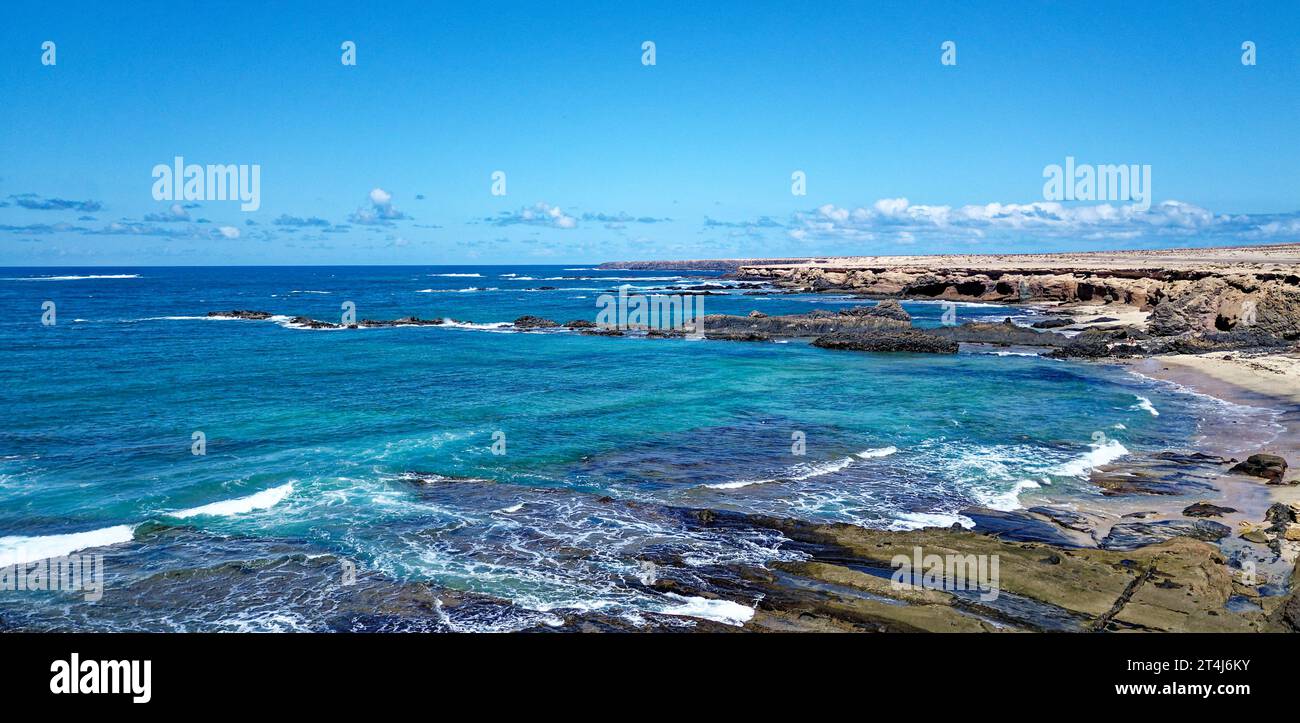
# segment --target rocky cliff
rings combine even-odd
[[[1268,247],[1038,255],[870,257],[813,260],[802,264],[758,263],[739,265],[735,276],[797,290],[846,292],[871,296],[991,302],[1052,302],[1081,305],[1127,305],[1149,313],[1150,332],[1158,336],[1246,329],[1286,339],[1300,339],[1300,244]]]

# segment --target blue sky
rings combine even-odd
[[[48,3],[9,6],[0,39],[0,265],[434,263],[570,263],[637,258],[698,258],[846,254],[1027,251],[1281,242],[1300,239],[1300,6],[1295,2],[1075,3],[897,2],[575,3]],[[245,213],[230,200],[178,204],[153,199],[151,169],[180,155],[190,163],[260,165],[260,210]],[[1125,201],[1060,203],[1044,200],[1043,169],[1071,155],[1081,164],[1151,165],[1152,204],[1144,211]],[[957,65],[941,65],[941,42],[956,42]],[[491,195],[491,173],[506,172],[506,196]],[[357,43],[357,65],[340,63],[344,40]],[[791,194],[791,172],[806,173],[807,195]],[[641,43],[656,42],[656,65],[643,66]],[[1241,44],[1256,43],[1257,65],[1243,66]],[[56,65],[42,65],[41,44],[56,42]]]

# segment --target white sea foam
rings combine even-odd
[[[1038,488],[1042,486],[1035,480],[1021,480],[1016,482],[1010,490],[1000,491],[976,490],[974,494],[983,506],[996,510],[1009,511],[1022,508],[1019,497],[1025,490]]]
[[[110,527],[82,532],[39,536],[12,536],[0,537],[0,567],[25,563],[49,558],[65,556],[80,550],[107,546],[131,541],[133,536],[133,527],[129,525],[118,525]]]
[[[319,294],[324,295],[330,294],[334,293],[329,291],[311,290],[294,290],[289,293],[296,294]]]
[[[520,503],[504,508],[495,511],[510,514],[517,512],[523,509],[525,503]]]
[[[433,274],[429,276],[459,278],[482,278],[482,275],[478,273],[446,273],[444,274]]]
[[[1149,398],[1139,395],[1134,395],[1138,401],[1137,404],[1133,405],[1132,409],[1139,409],[1147,411],[1153,416],[1159,416],[1159,412],[1152,403]]]
[[[512,322],[496,322],[482,323],[462,322],[449,319],[445,319],[440,326],[441,327],[471,330],[501,332],[515,328]]]
[[[958,514],[938,513],[905,512],[898,514],[898,518],[889,525],[888,529],[894,531],[918,529],[928,527],[951,527],[955,522],[963,527],[968,529],[974,526],[974,521],[969,518]]]
[[[687,597],[667,592],[669,598],[680,601],[680,603],[661,609],[660,613],[671,615],[703,618],[739,627],[752,618],[755,612],[753,608],[732,601],[699,597]]]
[[[1090,450],[1079,457],[1057,466],[1049,471],[1058,475],[1080,477],[1085,476],[1097,467],[1107,464],[1129,454],[1129,450],[1117,440],[1112,439],[1100,444],[1091,446]]]
[[[762,484],[780,481],[803,481],[817,477],[841,471],[851,465],[854,460],[850,457],[845,457],[840,459],[826,462],[814,463],[801,463],[789,469],[789,474],[782,475],[776,478],[749,480],[741,480],[702,485],[705,487],[715,489],[737,489],[756,484]]]
[[[805,464],[797,466],[804,468],[804,471],[788,478],[797,481],[801,481],[841,471],[851,465],[853,461],[851,457],[844,457],[844,458],[828,462],[820,463]]]
[[[893,446],[866,450],[856,453],[857,457],[865,459],[878,458],[889,456],[898,452],[897,448]]]
[[[217,502],[190,509],[183,510],[169,514],[173,517],[183,519],[202,515],[215,516],[230,516],[273,507],[292,493],[294,486],[291,482],[280,486],[271,488],[245,497]]]
[[[416,293],[468,293],[482,291],[497,291],[498,287],[467,287],[459,289],[435,289],[429,288],[416,290]]]
[[[776,481],[773,479],[764,479],[760,480],[744,480],[702,485],[707,488],[726,490],[733,489],[737,489],[756,484],[761,484]]]
[[[110,279],[137,279],[141,277],[137,274],[115,274],[113,275],[79,275],[57,276],[31,277],[15,277],[2,279],[8,281],[64,281],[87,280]]]

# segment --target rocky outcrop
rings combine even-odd
[[[364,319],[357,325],[368,328],[383,327],[406,326],[437,326],[444,323],[444,319],[440,317],[432,319],[423,319],[417,316],[409,316],[391,320],[376,320]]]
[[[1228,463],[1235,461],[1201,453],[1162,452],[1143,456],[1131,455],[1117,462],[1098,466],[1090,474],[1090,481],[1102,489],[1102,494],[1108,496],[1141,494],[1146,495],[1181,495],[1202,494],[1215,491],[1214,480],[1221,474]]]
[[[870,317],[893,320],[910,323],[912,319],[910,315],[897,300],[886,299],[872,306],[856,307],[841,311],[841,314],[857,317]]]
[[[1053,358],[1095,359],[1111,357],[1126,357],[1141,356],[1148,353],[1146,348],[1134,340],[1143,334],[1129,329],[1114,330],[1094,328],[1085,330],[1050,352],[1046,356]]]
[[[257,320],[264,320],[269,319],[272,315],[270,312],[246,310],[232,310],[230,311],[214,311],[206,313],[208,317],[220,318],[231,317],[240,319]]]
[[[1218,517],[1236,512],[1235,508],[1219,506],[1206,501],[1201,501],[1188,506],[1182,510],[1182,515],[1190,517]]]
[[[878,310],[877,307],[852,309],[841,312],[818,310],[803,314],[764,316],[707,315],[703,317],[703,324],[706,335],[721,335],[745,332],[757,332],[773,337],[816,337],[838,332],[861,332],[883,330],[911,330],[910,317],[896,304]],[[899,318],[899,312],[906,318]]]
[[[948,326],[927,330],[929,334],[956,342],[986,344],[1005,346],[1033,346],[1064,347],[1071,343],[1071,338],[1052,332],[1040,332],[1014,324],[1009,318],[1000,323],[968,322],[958,326]]]
[[[765,527],[777,530],[808,558],[798,562],[780,562],[739,574],[709,574],[708,581],[723,598],[757,600],[754,617],[743,625],[746,631],[1065,631],[1276,631],[1289,622],[1268,617],[1273,610],[1227,614],[1226,605],[1235,592],[1233,574],[1220,550],[1204,540],[1218,537],[1226,527],[1207,520],[1186,521],[1182,526],[1163,525],[1142,536],[1144,542],[1181,530],[1189,533],[1129,549],[1078,548],[1012,539],[1018,535],[936,528],[898,532],[869,529],[847,524],[820,524],[711,510],[696,523],[713,528]],[[899,559],[914,560],[918,549],[926,555],[958,555],[967,560],[999,560],[998,594],[981,596],[981,591],[941,570],[932,584],[894,575]],[[989,520],[1003,520],[1005,529],[1026,529],[1022,516],[990,514]],[[690,577],[683,576],[672,589],[690,594]],[[1050,521],[1033,531],[1049,535]]]
[[[812,291],[852,292],[872,296],[991,302],[1051,302],[1088,305],[1122,304],[1150,312],[1151,332],[1157,336],[1174,336],[1244,328],[1287,340],[1300,339],[1300,246],[1282,246],[1251,249],[1218,249],[1013,256],[870,257],[820,260],[816,263],[790,264],[775,262],[739,266],[737,277],[766,281],[780,287]]]
[[[1260,453],[1252,455],[1246,460],[1232,467],[1230,472],[1269,479],[1269,484],[1282,484],[1288,467],[1286,460],[1278,455]]]
[[[529,329],[548,328],[559,327],[558,323],[551,320],[536,316],[530,315],[523,315],[514,320],[513,327],[520,329]]]
[[[959,351],[959,344],[954,341],[937,337],[914,329],[899,329],[897,330],[875,330],[867,332],[838,332],[819,337],[812,342],[813,346],[829,349],[848,350],[871,352],[896,352],[954,354]]]
[[[1151,522],[1125,522],[1114,525],[1106,537],[1100,543],[1101,548],[1111,550],[1131,550],[1166,541],[1178,537],[1186,537],[1211,542],[1215,542],[1232,534],[1232,529],[1225,524],[1203,519],[1195,520],[1167,520]]]

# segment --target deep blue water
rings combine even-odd
[[[1020,491],[1087,497],[1086,463],[1128,452],[1186,448],[1213,411],[1205,401],[1106,366],[980,353],[947,356],[861,354],[818,349],[804,344],[595,337],[564,331],[520,333],[496,326],[522,315],[595,320],[597,295],[623,282],[644,289],[711,282],[710,273],[602,271],[555,266],[359,267],[0,269],[0,411],[0,553],[70,552],[64,534],[85,533],[109,546],[110,588],[97,606],[54,594],[0,593],[0,617],[37,626],[116,629],[321,629],[325,622],[255,586],[208,598],[114,602],[113,589],[147,576],[293,552],[339,555],[382,577],[486,594],[516,603],[509,617],[462,622],[466,629],[509,629],[546,620],[547,611],[593,609],[634,618],[639,611],[682,611],[694,604],[632,584],[644,554],[671,550],[686,567],[789,556],[776,536],[695,531],[656,511],[665,506],[718,508],[895,528],[962,521],[957,512],[973,503],[1013,509]],[[249,309],[338,321],[343,301],[355,302],[357,319],[414,316],[455,318],[457,326],[312,331],[272,321],[206,320],[208,311]],[[826,296],[746,296],[736,290],[704,299],[707,313],[787,313],[873,302]],[[938,325],[941,306],[908,302],[917,326]],[[962,305],[957,319],[1002,317],[997,307]],[[489,482],[420,483],[413,475],[478,478]],[[158,538],[141,534],[148,520],[180,532]],[[55,303],[56,324],[41,325],[44,301]],[[192,454],[194,432],[206,435],[206,455]],[[505,454],[493,454],[494,432],[504,432]],[[604,496],[653,504],[611,507]],[[805,438],[806,455],[791,453],[798,432]]]

